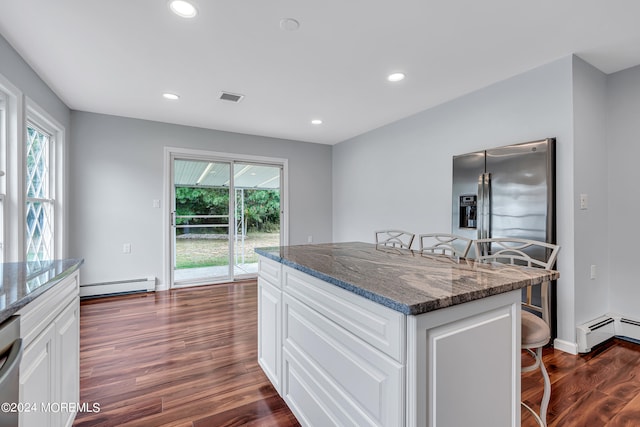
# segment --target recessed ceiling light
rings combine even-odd
[[[400,72],[390,74],[387,78],[387,80],[391,82],[397,82],[402,80],[405,78],[405,74]]]
[[[174,100],[178,100],[179,98],[179,96],[175,94],[171,93],[165,93],[162,95],[165,99]]]
[[[310,122],[314,125],[319,125],[323,123],[323,121],[319,119],[314,119]]]
[[[182,0],[172,0],[169,4],[170,10],[177,15],[184,18],[194,18],[197,14],[197,10],[194,5],[186,1]]]

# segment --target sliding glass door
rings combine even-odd
[[[281,194],[282,166],[203,158],[177,158],[172,158],[172,208],[171,213],[172,243],[172,286],[186,286],[231,281],[239,278],[256,276],[257,271],[257,256],[254,251],[254,247],[275,246],[281,245]]]
[[[231,163],[215,162],[199,160],[175,159],[174,164],[173,232],[174,242],[174,285],[200,283],[204,281],[218,281],[230,278],[230,231],[232,222],[230,216],[230,190],[229,185],[230,179]]]
[[[257,275],[257,256],[254,251],[254,247],[279,246],[281,241],[281,167],[272,165],[265,165],[242,163],[234,163],[235,218],[234,251],[234,276],[240,276],[250,274]]]

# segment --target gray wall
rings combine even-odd
[[[558,169],[557,186],[558,241],[562,248],[558,262],[562,277],[558,282],[558,337],[568,342],[575,343],[574,274],[574,174],[573,170],[574,148],[572,95],[572,57],[567,57],[470,94],[336,145],[333,152],[333,236],[335,241],[373,241],[374,229],[399,228],[419,233],[451,231],[451,192],[452,156],[480,149],[556,136]]]
[[[72,226],[69,249],[71,255],[85,258],[82,277],[83,284],[153,276],[163,279],[163,210],[169,201],[163,200],[163,151],[166,146],[289,159],[289,244],[306,243],[307,235],[312,235],[315,243],[326,242],[332,239],[331,216],[332,209],[331,188],[331,146],[276,139],[188,127],[156,122],[74,111],[71,122],[70,194],[70,222]],[[132,254],[122,254],[122,243],[132,243]],[[160,199],[163,209],[152,208],[152,199]]]
[[[635,319],[640,319],[640,281],[635,267],[638,262],[639,243],[635,239],[640,237],[638,227],[640,212],[640,200],[638,186],[640,182],[640,143],[640,65],[608,76],[608,118],[607,135],[609,158],[609,177],[608,188],[609,216],[608,229],[610,253],[610,289],[611,311],[630,316]],[[601,244],[594,240],[593,245]]]
[[[608,220],[608,166],[607,162],[608,148],[606,141],[606,110],[607,76],[579,58],[574,57],[573,64],[574,151],[575,217],[575,294],[576,324],[581,324],[601,316],[607,312],[609,305],[609,268],[607,224]],[[584,210],[580,209],[579,194],[588,194],[588,208]],[[591,265],[596,265],[596,279],[590,279]]]

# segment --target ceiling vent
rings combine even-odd
[[[244,95],[236,94],[228,92],[222,92],[219,98],[219,99],[236,103],[240,102],[244,97]]]

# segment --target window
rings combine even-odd
[[[25,144],[26,151],[25,155],[26,163],[25,173],[26,177],[26,235],[25,239],[26,261],[40,261],[54,259],[55,255],[54,227],[55,223],[55,206],[53,178],[54,152],[54,136],[30,120],[28,120]]]
[[[64,215],[64,193],[63,184],[65,128],[54,118],[41,108],[9,81],[0,74],[0,262],[45,261],[64,257],[66,250],[62,237],[65,228]]]
[[[4,254],[5,238],[5,220],[4,222],[5,214],[6,184],[7,160],[6,161],[7,154],[7,115],[7,97],[4,92],[0,91],[0,262],[3,262],[5,258]]]

